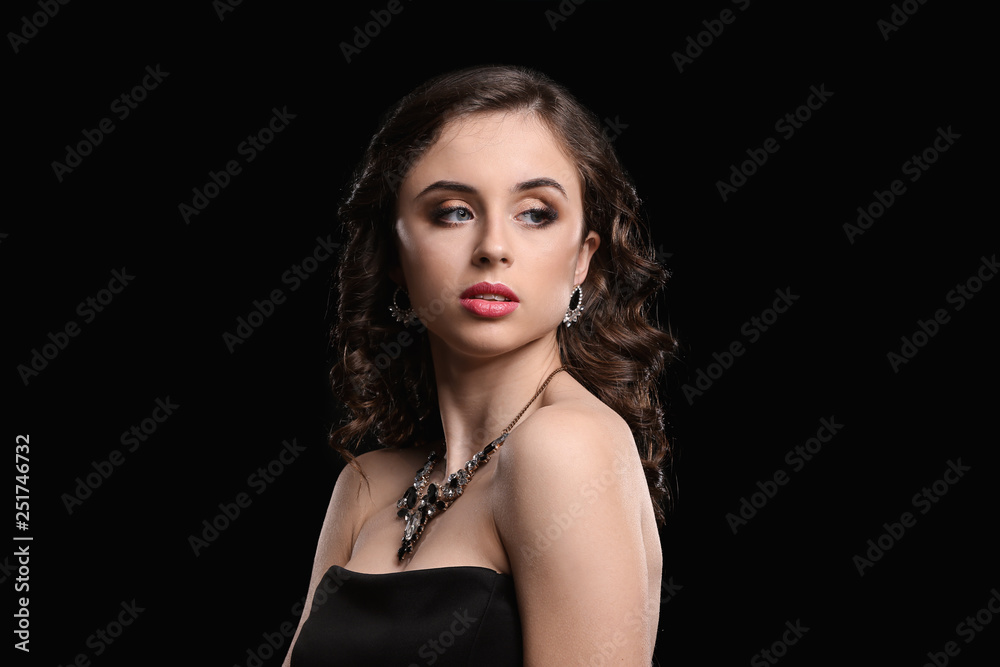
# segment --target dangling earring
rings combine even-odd
[[[392,304],[389,308],[390,312],[397,322],[402,323],[408,327],[419,321],[412,307],[402,308],[397,303],[398,294],[404,290],[398,285],[393,295],[393,299]]]
[[[579,284],[577,285],[571,294],[570,303],[563,320],[567,327],[568,328],[577,321],[583,311],[582,298],[582,290]],[[576,306],[572,305],[576,299]]]

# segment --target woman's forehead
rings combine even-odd
[[[466,183],[477,189],[511,188],[520,183],[545,177],[559,182],[570,196],[582,196],[578,171],[561,139],[535,114],[526,112],[478,113],[446,123],[435,142],[414,165],[404,182],[401,194],[414,196],[430,184],[444,180]]]

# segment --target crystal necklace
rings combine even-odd
[[[456,499],[461,496],[464,489],[471,480],[478,468],[486,464],[507,438],[508,434],[524,413],[543,391],[555,374],[566,369],[562,366],[553,371],[539,388],[531,399],[497,438],[488,444],[459,470],[451,474],[440,488],[435,484],[428,484],[428,480],[437,458],[436,451],[430,452],[426,463],[417,472],[413,484],[397,502],[397,516],[405,520],[402,545],[398,551],[398,560],[402,561],[406,555],[412,553],[413,547],[423,532],[424,527],[431,518],[447,510]]]

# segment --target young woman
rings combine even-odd
[[[330,438],[349,462],[337,481],[318,543],[305,611],[285,664],[294,667],[341,665],[650,665],[656,637],[662,560],[657,528],[669,498],[663,475],[669,456],[656,384],[675,342],[647,319],[647,302],[665,280],[638,219],[638,198],[595,117],[560,86],[539,73],[512,67],[478,67],[434,78],[398,102],[374,137],[339,213],[348,239],[340,264],[333,383],[352,415]],[[372,437],[382,448],[355,457],[347,450]]]

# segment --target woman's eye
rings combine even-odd
[[[549,207],[543,208],[532,208],[517,216],[521,219],[534,225],[542,226],[555,220],[558,216],[557,212],[553,209]]]
[[[435,217],[439,221],[453,224],[467,222],[473,219],[472,213],[468,208],[457,206],[443,209],[436,212]]]

